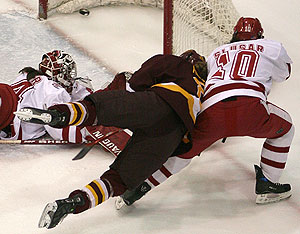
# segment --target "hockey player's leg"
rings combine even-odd
[[[87,204],[88,199],[83,196],[87,196],[82,190],[81,192],[82,194],[79,193],[74,196],[70,196],[69,198],[57,200],[56,201],[52,203],[48,203],[44,209],[44,210],[39,221],[38,227],[41,228],[45,227],[45,228],[49,229],[54,227],[61,222],[62,222],[65,217],[69,214],[74,213],[74,212],[79,206],[83,206]]]
[[[55,105],[48,108],[48,110],[39,109],[31,107],[25,107],[14,113],[19,119],[25,122],[50,125],[52,127],[58,128],[62,128],[70,125],[81,126],[88,126],[93,124],[95,120],[95,108],[93,104],[88,101],[84,100],[82,101]]]
[[[68,198],[56,200],[55,202],[47,204],[43,212],[39,221],[38,228],[45,228],[49,229],[53,228],[63,221],[64,218],[69,214],[75,214],[80,213],[88,209],[96,206],[110,198],[112,187],[108,181],[104,179],[96,179],[90,183],[80,190],[76,190],[71,193]],[[120,192],[124,192],[126,188],[121,185],[119,191]],[[112,174],[117,178],[119,178],[117,174],[113,172]],[[115,179],[114,185],[116,181],[120,181],[120,179]]]
[[[215,112],[208,110],[206,115],[199,115],[197,118],[193,136],[193,148],[188,152],[178,156],[170,157],[168,159],[159,170],[155,171],[151,176],[146,179],[144,183],[132,191],[128,191],[124,194],[116,199],[115,204],[116,209],[120,209],[126,205],[130,205],[140,199],[148,192],[165,181],[170,177],[175,174],[176,174],[189,165],[193,157],[200,154],[203,150],[215,142],[218,139],[223,137],[221,136],[219,137],[216,131],[211,131],[211,135],[207,135],[207,130],[201,131],[205,128],[201,127],[206,125],[205,129],[213,129],[211,127],[215,125],[215,123],[221,119],[216,116]],[[141,189],[146,185],[150,186],[150,190],[146,189]],[[210,113],[211,118],[207,118],[208,113]]]
[[[115,202],[115,206],[117,210],[121,209],[125,205],[129,206],[133,204],[136,201],[142,198],[145,194],[151,190],[151,186],[145,181],[139,186],[135,189],[130,191],[128,190],[123,194],[121,196],[117,197]]]
[[[163,165],[160,169],[155,172],[146,180],[139,186],[135,189],[130,191],[127,190],[125,193],[118,197],[117,198],[115,202],[115,206],[117,210],[121,209],[124,205],[130,206],[131,205],[135,202],[143,197],[148,192],[165,181],[170,177],[175,174],[181,171],[181,170],[189,165],[192,159],[185,159],[174,156],[175,157],[170,157]]]
[[[286,134],[279,138],[267,139],[264,144],[262,151],[261,162],[261,168],[255,166],[256,174],[256,189],[255,191],[257,195],[256,202],[258,204],[263,204],[267,203],[276,202],[288,198],[292,195],[291,190],[291,186],[288,184],[282,184],[278,183],[280,177],[282,173],[286,163],[290,145],[292,141],[294,133],[294,129],[293,125]],[[278,160],[280,157],[280,161]]]
[[[275,202],[289,198],[292,194],[291,188],[290,184],[287,184],[273,183],[265,177],[260,167],[254,164],[256,176],[256,184],[255,191],[257,195],[256,199],[256,203],[259,204],[265,204]]]
[[[38,124],[47,124],[51,126],[54,126],[60,123],[64,124],[67,120],[67,116],[63,113],[60,112],[56,110],[45,110],[29,107],[25,107],[14,113],[21,120],[25,122],[35,123]]]
[[[291,192],[291,186],[288,184],[282,184],[278,183],[286,164],[289,150],[294,134],[294,127],[291,118],[288,113],[274,105],[269,103],[268,105],[268,109],[270,113],[270,117],[267,124],[269,124],[272,133],[268,137],[265,142],[262,149],[260,168],[255,166],[256,172],[256,195],[257,193],[256,203],[261,204],[276,202],[290,197],[292,193]]]

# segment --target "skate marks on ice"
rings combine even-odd
[[[37,68],[43,54],[54,49],[64,50],[65,51],[72,55],[77,64],[78,76],[84,77],[88,76],[92,81],[94,88],[99,89],[104,84],[113,79],[113,75],[104,67],[94,61],[83,52],[76,48],[69,42],[67,38],[62,35],[58,35],[45,21],[39,21],[25,12],[17,12],[12,11],[0,14],[0,26],[1,30],[0,45],[0,63],[1,73],[6,75],[0,79],[1,82],[9,83],[15,79],[18,73],[23,67],[30,66]]]

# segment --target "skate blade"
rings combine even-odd
[[[256,204],[265,204],[279,202],[279,201],[287,199],[291,197],[292,193],[293,192],[289,191],[284,193],[278,194],[273,193],[267,194],[258,194],[256,198]]]
[[[53,215],[57,209],[57,207],[58,207],[56,202],[52,202],[54,203],[48,203],[44,209],[39,221],[38,226],[40,228],[44,228],[44,227],[48,229],[51,223]]]
[[[119,196],[119,197],[116,198],[115,204],[115,208],[118,210],[119,210],[123,207],[125,206],[123,205],[127,205],[126,204],[123,199],[123,198]]]
[[[52,118],[52,117],[50,114],[46,113],[38,114],[34,114],[32,109],[26,108],[22,108],[18,111],[14,112],[14,113],[21,121],[28,122],[42,123],[46,124],[51,122]]]

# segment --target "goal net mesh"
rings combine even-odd
[[[189,49],[194,49],[203,55],[207,56],[211,53],[213,49],[221,45],[229,42],[232,36],[233,28],[239,17],[239,15],[231,0],[171,0],[171,5],[165,6],[162,0],[40,0],[40,9],[47,11],[46,12],[46,18],[50,12],[63,13],[71,13],[77,11],[82,8],[90,8],[102,6],[123,5],[134,5],[156,7],[163,9],[165,14],[171,11],[171,20],[164,26],[164,30],[169,27],[171,34],[169,37],[164,39],[164,48],[166,44],[170,45],[171,49],[170,53],[178,55]]]

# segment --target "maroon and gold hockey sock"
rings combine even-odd
[[[107,181],[99,179],[96,179],[87,185],[82,189],[81,190],[85,192],[88,196],[89,200],[89,208],[92,208],[100,204],[109,199],[111,191],[110,192],[110,187]]]
[[[84,100],[81,101],[55,105],[50,107],[49,110],[51,109],[55,109],[59,111],[59,112],[63,112],[65,113],[67,117],[66,126],[62,126],[64,127],[72,125],[77,126],[83,127],[86,126],[90,126],[94,124],[96,119],[96,112],[95,107],[92,102]]]
[[[67,105],[69,109],[70,115],[69,125],[73,125],[77,126],[82,125],[87,116],[87,111],[85,107],[82,103],[78,102],[73,102],[72,103],[68,103],[64,104]]]

